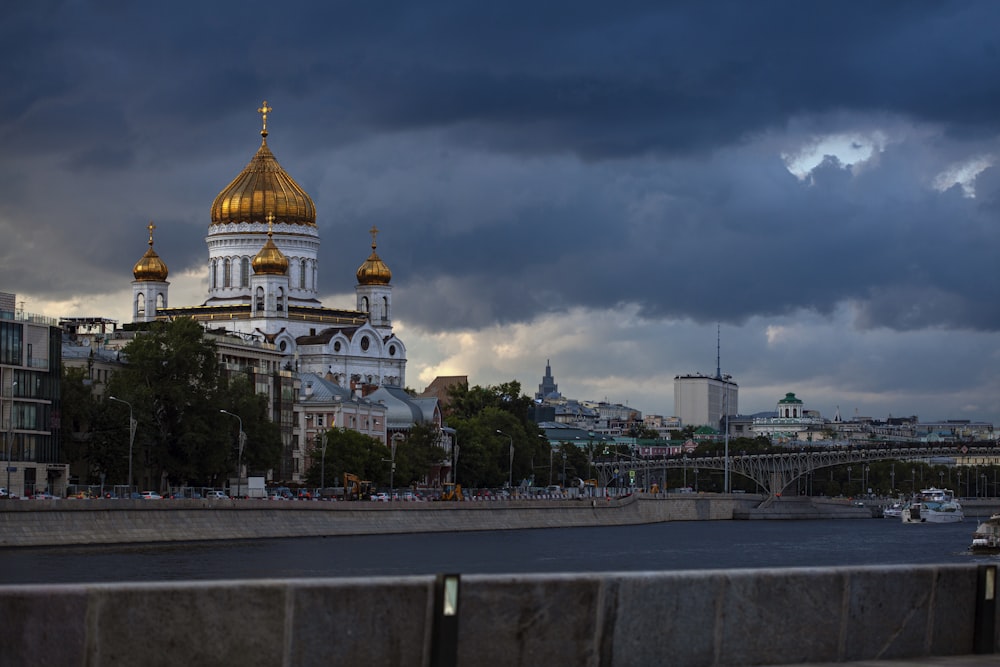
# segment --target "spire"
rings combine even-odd
[[[717,323],[717,360],[716,379],[722,379],[721,368],[721,326]]]

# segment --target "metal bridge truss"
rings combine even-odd
[[[730,455],[729,460],[729,472],[752,479],[767,495],[773,496],[782,492],[800,478],[816,470],[848,464],[887,460],[915,461],[937,457],[948,457],[957,461],[977,458],[995,460],[1000,456],[1000,448],[987,446],[966,446],[953,444],[913,447],[832,448],[813,451],[750,455]],[[614,461],[597,461],[592,464],[598,472],[598,483],[600,487],[628,486],[634,473],[635,485],[649,489],[653,481],[666,479],[666,470],[679,469],[725,471],[726,459],[722,456],[689,458],[645,459],[623,456]]]

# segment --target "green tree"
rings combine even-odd
[[[441,444],[441,432],[434,424],[418,423],[412,426],[398,444],[395,458],[397,466],[394,478],[395,486],[407,486],[424,481],[429,470],[435,465],[445,460],[448,456]]]
[[[244,457],[250,468],[266,468],[276,464],[280,446],[277,427],[267,420],[266,400],[254,395],[246,380],[227,383],[221,377],[215,344],[204,338],[201,326],[191,318],[181,318],[168,322],[156,322],[123,349],[127,365],[109,379],[107,394],[129,403],[137,423],[133,454],[134,482],[147,488],[160,489],[163,477],[171,485],[196,484],[219,486],[236,471],[238,426],[231,417],[219,414],[224,409],[241,417],[247,438],[247,448]],[[118,442],[124,443],[127,467],[128,433],[112,428],[112,424],[127,424],[128,407],[116,401],[104,401],[95,423],[100,431],[115,434],[114,455],[120,457]],[[112,443],[107,441],[93,452],[103,466],[109,466]]]
[[[380,440],[350,429],[334,428],[325,432],[324,437],[314,443],[310,453],[312,463],[306,471],[306,479],[311,486],[319,486],[322,482],[327,486],[343,486],[343,474],[348,473],[356,475],[362,479],[370,480],[379,485],[389,485],[389,464],[382,459],[390,459],[390,451]],[[326,447],[325,456],[322,449],[324,441]]]

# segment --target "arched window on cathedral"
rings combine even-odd
[[[158,310],[166,307],[166,299],[164,294],[161,293],[156,296],[156,300],[154,314]]]
[[[283,312],[285,309],[285,293],[283,288],[278,288],[277,301],[276,307],[278,312]]]
[[[299,285],[300,289],[306,289],[306,281],[307,263],[304,258],[300,263],[299,274]]]
[[[250,261],[248,257],[242,257],[240,265],[240,287],[249,287]]]
[[[232,283],[231,262],[228,258],[224,260],[224,267],[223,286],[226,288],[231,287]]]
[[[217,261],[213,259],[210,266],[210,278],[211,288],[215,290],[218,286],[217,275]]]
[[[383,321],[387,321],[390,319],[389,314],[389,300],[387,296],[382,296],[383,304]]]
[[[362,312],[370,314],[369,302],[367,297],[362,297],[361,302],[361,310]]]
[[[258,287],[256,291],[255,298],[255,311],[259,313],[263,313],[265,307],[265,303],[264,299],[265,295],[264,289],[262,287]]]
[[[145,294],[141,292],[137,294],[136,301],[136,311],[137,315],[142,316],[145,314]]]

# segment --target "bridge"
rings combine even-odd
[[[797,480],[817,470],[849,464],[886,460],[914,461],[942,457],[958,460],[980,459],[995,462],[1000,458],[1000,447],[986,443],[964,444],[949,443],[932,445],[906,446],[877,445],[846,447],[833,446],[806,451],[793,451],[753,455],[731,454],[728,458],[728,472],[754,480],[764,494],[771,496],[779,495]],[[635,470],[636,485],[648,489],[655,479],[666,479],[666,470],[683,469],[725,471],[727,467],[727,458],[723,456],[678,457],[659,459],[645,459],[629,456],[620,456],[618,460],[594,462],[593,466],[598,472],[598,483],[600,487],[613,486],[616,480]]]

